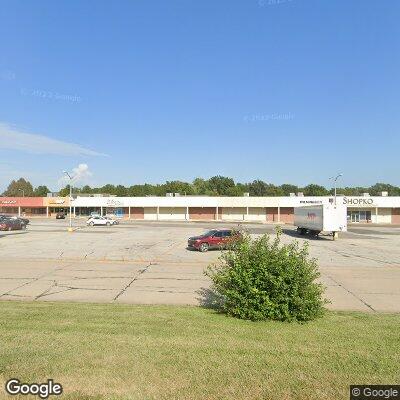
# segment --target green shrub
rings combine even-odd
[[[301,246],[295,241],[287,245],[281,244],[281,231],[277,230],[276,238],[272,239],[268,234],[252,240],[249,235],[244,234],[243,239],[236,243],[227,251],[222,254],[217,264],[211,265],[206,269],[205,274],[211,278],[214,303],[221,311],[238,318],[253,320],[309,321],[322,315],[326,301],[323,297],[324,287],[314,281],[320,276],[316,260],[309,257],[308,244]]]

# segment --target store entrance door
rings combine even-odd
[[[351,214],[351,222],[354,223],[359,223],[360,221],[360,215],[359,211],[352,211]]]

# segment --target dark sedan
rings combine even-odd
[[[30,221],[29,220],[29,219],[16,216],[9,215],[5,214],[0,214],[0,220],[5,219],[18,219],[24,223],[26,225],[28,225]]]
[[[26,225],[21,219],[17,218],[1,218],[0,221],[0,230],[3,231],[21,230],[26,228]]]

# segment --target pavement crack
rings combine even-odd
[[[341,287],[350,294],[366,306],[373,311],[376,312],[376,311],[370,304],[366,303],[363,299],[359,297],[353,292],[348,289],[339,282],[332,277],[333,276],[328,276],[329,278],[339,286]]]
[[[78,287],[63,285],[58,285],[58,287],[63,288],[65,288],[71,290],[81,290],[98,291],[109,291],[114,290],[116,289],[108,288],[98,288]]]
[[[51,289],[57,286],[57,281],[55,280],[53,280],[53,282],[50,286],[50,287],[46,289],[46,290],[34,298],[34,300],[38,300],[40,298],[45,296],[49,293]]]
[[[113,301],[117,300],[133,283],[134,281],[138,279],[138,277],[147,271],[150,267],[152,265],[151,261],[147,266],[140,270],[138,272],[124,288],[114,297]]]
[[[40,298],[51,295],[56,295],[54,294],[65,292],[70,290],[72,289],[67,288],[63,290],[61,290],[54,292],[49,293],[49,292],[41,294],[40,297]],[[36,301],[39,297],[36,297],[38,298],[35,298]]]
[[[35,278],[29,277],[31,278],[23,277],[16,278],[10,277],[0,277],[0,280],[33,280],[37,279]]]
[[[397,266],[399,264],[398,263],[390,261],[386,261],[384,260],[378,259],[371,257],[364,256],[359,254],[353,254],[355,253],[350,254],[346,253],[346,252],[334,249],[329,249],[332,251],[337,254],[341,255],[341,256],[349,258],[354,257],[371,261],[384,264]]]
[[[71,278],[75,280],[83,280],[106,279],[127,279],[131,277],[127,276],[103,276],[85,277],[71,276],[67,276],[67,278]]]

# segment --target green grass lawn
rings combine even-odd
[[[188,307],[109,305],[50,303],[0,302],[0,377],[2,388],[7,378],[16,377],[25,382],[43,382],[51,377],[63,385],[65,399],[319,399],[348,399],[348,386],[352,384],[375,383],[399,383],[400,377],[400,315],[349,313],[329,313],[322,319],[306,324],[271,322],[249,322],[230,318],[202,308]],[[4,389],[0,389],[0,398],[6,398]]]

